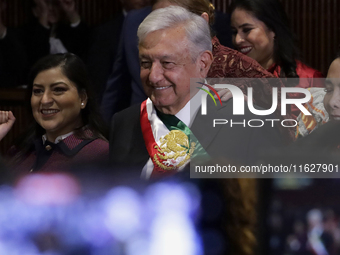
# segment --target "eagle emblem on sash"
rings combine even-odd
[[[192,154],[196,146],[195,142],[190,143],[187,135],[183,132],[179,130],[171,130],[168,134],[160,138],[160,146],[156,145],[154,148],[159,152],[155,154],[153,158],[154,162],[161,168],[165,170],[170,170],[177,169],[184,165],[189,161]]]

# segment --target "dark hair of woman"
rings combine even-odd
[[[33,83],[38,74],[43,71],[58,67],[60,67],[63,74],[76,85],[77,90],[79,94],[83,92],[87,93],[87,103],[85,108],[81,110],[81,115],[83,126],[75,130],[74,129],[74,134],[77,138],[86,140],[91,139],[100,138],[107,141],[108,133],[108,129],[101,117],[93,92],[91,90],[90,82],[85,65],[81,59],[72,53],[56,54],[48,55],[38,60],[29,73],[26,100],[27,105],[26,109],[32,114],[32,110],[30,100],[32,93]],[[35,120],[32,127],[27,130],[15,143],[16,152],[21,155],[16,155],[15,161],[28,152],[34,140],[42,137],[45,133],[45,131]],[[85,132],[85,125],[93,134],[93,136],[89,136],[88,132]]]
[[[269,29],[275,33],[274,48],[274,60],[281,68],[281,77],[298,78],[298,74],[296,73],[296,69],[297,65],[295,60],[299,58],[298,50],[296,46],[294,36],[290,28],[289,22],[288,18],[280,1],[276,0],[233,0],[229,8],[230,14],[236,9],[242,9],[251,13],[259,20],[263,22]]]

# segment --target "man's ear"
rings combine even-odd
[[[81,109],[84,109],[86,106],[88,99],[88,98],[87,94],[85,90],[82,90],[80,94],[81,104]]]
[[[201,77],[204,78],[207,76],[209,70],[213,60],[213,55],[211,51],[206,50],[200,55],[199,60],[199,65]]]
[[[205,19],[208,24],[209,24],[209,16],[207,12],[203,12],[201,15],[201,17]]]

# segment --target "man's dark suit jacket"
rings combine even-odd
[[[105,120],[109,122],[114,113],[126,108],[132,104],[140,103],[145,100],[146,95],[141,84],[140,73],[137,31],[139,25],[151,11],[151,7],[147,7],[142,9],[130,11],[125,18],[120,38],[117,55],[111,71],[111,73],[107,82],[101,105],[101,111]]]
[[[92,37],[90,41],[90,47],[87,62],[89,73],[92,83],[94,90],[97,94],[98,102],[100,103],[105,89],[106,83],[110,75],[114,61],[118,51],[118,47],[122,28],[124,19],[123,13],[119,13],[111,20],[101,25],[94,29],[92,33]]]
[[[234,122],[242,122],[244,118],[246,121],[250,119],[270,119],[270,116],[259,116],[253,115],[245,105],[245,115],[232,115],[232,99],[227,102],[223,103],[223,106],[215,106],[212,102],[208,100],[208,114],[203,116],[198,112],[192,125],[191,130],[210,156],[215,157],[223,157],[234,162],[241,162],[247,164],[255,163],[262,149],[269,149],[273,146],[278,146],[282,144],[280,135],[277,129],[272,127],[267,123],[262,127],[241,127],[240,125],[230,128],[230,125],[217,125],[214,129],[213,124],[213,119],[233,119]],[[111,123],[110,136],[110,160],[113,165],[130,166],[140,167],[140,171],[147,162],[149,157],[144,141],[141,129],[140,120],[140,105],[134,105],[114,115]],[[222,151],[220,144],[224,145]]]

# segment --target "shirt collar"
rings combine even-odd
[[[56,138],[54,143],[57,144],[61,141],[68,137],[74,133],[74,131],[72,131],[64,135],[61,135]],[[42,137],[43,144],[45,144],[46,140],[47,142],[47,137],[45,133]]]
[[[175,116],[183,122],[184,122],[186,126],[190,128],[195,117],[201,105],[201,95],[206,92],[202,91],[204,90],[199,90]],[[207,89],[209,89],[204,86],[201,87]]]

